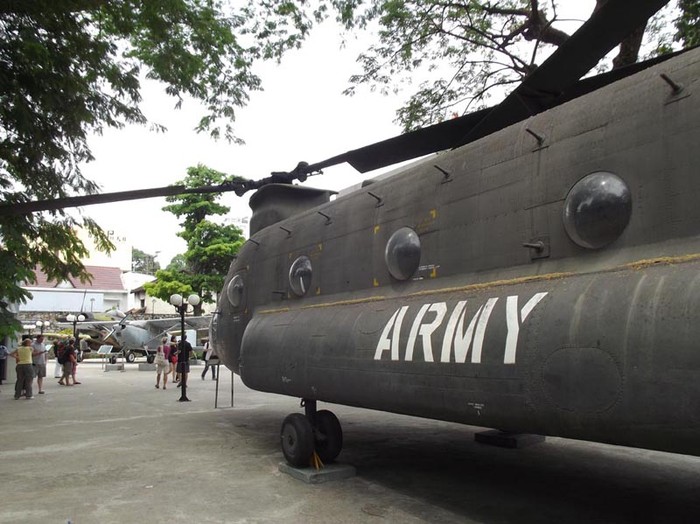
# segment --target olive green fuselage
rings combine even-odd
[[[538,433],[700,455],[700,281],[700,99],[696,91],[700,77],[700,50],[694,50],[462,147],[419,162],[394,175],[329,201],[327,193],[290,186],[269,186],[257,192],[253,205],[267,210],[231,267],[212,327],[212,338],[225,364],[239,373],[250,388],[299,397],[514,431]],[[419,251],[395,256],[413,271],[405,281],[392,276],[386,244],[400,228],[410,228],[419,238]],[[626,189],[627,204],[572,196],[578,182],[602,172],[601,189],[618,178]],[[281,206],[279,215],[269,214],[279,200],[307,202],[295,208]],[[663,72],[685,87],[676,94],[660,76]],[[296,273],[299,257],[308,258],[307,272]],[[580,237],[600,240],[603,245],[585,246]]]

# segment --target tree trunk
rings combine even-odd
[[[638,27],[620,43],[618,55],[613,60],[613,70],[627,65],[632,64],[637,62],[640,48],[647,23],[647,22]],[[607,2],[607,0],[597,0],[596,5],[593,12],[595,13],[599,8]]]
[[[533,7],[528,20],[525,24],[526,28],[523,32],[524,38],[529,41],[534,40],[538,40],[545,43],[560,46],[569,38],[568,34],[552,27],[551,21],[547,20],[543,13],[537,9],[537,4],[533,2]]]
[[[626,38],[621,42],[618,55],[613,60],[613,69],[632,64],[637,62],[640,48],[647,23],[645,23],[637,28]]]

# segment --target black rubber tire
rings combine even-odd
[[[116,364],[117,362],[117,356],[111,356],[110,359],[110,363],[112,364]]]
[[[319,410],[316,414],[315,450],[321,460],[325,464],[332,463],[337,457],[342,449],[343,443],[343,437],[341,425],[335,414],[327,410]]]
[[[155,358],[155,356],[153,355],[148,355],[146,358],[148,364],[152,364],[154,362]]]
[[[282,451],[287,462],[294,467],[308,467],[314,450],[314,433],[310,422],[305,416],[299,413],[294,413],[287,416],[283,421],[280,434]]]
[[[126,358],[127,362],[131,363],[135,362],[136,358],[136,357],[135,353],[131,352],[129,352],[126,354]]]
[[[76,358],[77,362],[82,362],[84,357],[83,358],[83,353],[82,351],[78,351],[76,355]]]

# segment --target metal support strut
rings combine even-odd
[[[305,415],[311,424],[315,429],[316,423],[317,401],[315,400],[306,399],[302,399],[300,404],[305,410]]]

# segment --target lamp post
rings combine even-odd
[[[192,294],[185,300],[181,294],[172,294],[169,301],[180,315],[181,327],[181,335],[179,347],[180,351],[178,358],[178,366],[180,370],[181,397],[179,399],[180,403],[189,401],[186,394],[188,372],[187,374],[187,366],[189,363],[189,351],[186,350],[185,339],[185,314],[189,305],[196,306],[200,303],[200,298],[197,294]]]
[[[152,319],[155,318],[155,305],[156,299],[154,298],[152,298]]]
[[[70,314],[66,316],[66,319],[69,323],[70,321],[73,325],[73,338],[76,342],[78,341],[77,330],[77,323],[80,322],[84,321],[86,317],[82,314],[76,315]]]
[[[43,335],[44,329],[48,322],[44,322],[40,320],[39,320],[35,322],[35,326],[39,328],[40,330],[40,335]]]

